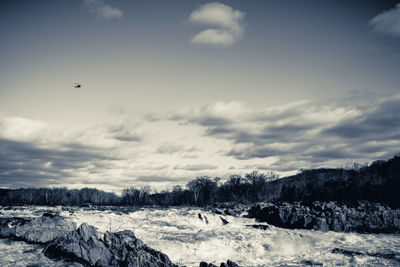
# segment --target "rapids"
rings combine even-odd
[[[78,224],[85,222],[95,226],[102,232],[108,231],[131,230],[148,245],[167,254],[175,264],[189,266],[199,266],[199,262],[204,261],[218,264],[229,259],[243,266],[253,267],[260,266],[297,266],[319,264],[325,266],[400,266],[400,235],[343,233],[313,231],[307,230],[290,230],[270,226],[267,230],[257,229],[247,226],[257,224],[253,219],[229,216],[221,216],[230,223],[224,225],[219,215],[197,208],[146,208],[127,210],[102,208],[101,210],[88,208],[34,207],[0,208],[0,216],[39,216],[46,211],[60,212],[64,216],[74,221]],[[10,249],[7,242],[3,241],[0,245],[0,266],[14,265],[19,260],[14,257],[26,257],[35,259],[34,254],[39,251],[35,248],[28,250],[30,245],[17,243],[26,253],[19,252],[10,257]],[[40,258],[44,264],[49,263],[44,259]]]

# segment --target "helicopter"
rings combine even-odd
[[[74,84],[74,88],[81,88],[81,84],[75,83]]]

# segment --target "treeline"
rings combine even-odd
[[[217,177],[213,179],[207,176],[202,176],[188,182],[185,188],[175,185],[171,191],[164,191],[157,193],[150,194],[150,187],[146,186],[138,189],[133,187],[123,189],[121,202],[126,205],[132,205],[136,204],[143,205],[151,205],[170,206],[187,205],[204,206],[222,202],[232,202],[251,203],[263,200],[268,188],[269,183],[279,178],[278,174],[273,172],[263,173],[254,172],[243,175],[231,175],[226,182],[220,183],[221,179]]]
[[[362,200],[376,201],[400,208],[400,200],[398,196],[400,191],[400,156],[396,155],[393,159],[376,161],[369,165],[358,165],[351,169],[342,168],[336,169],[323,169],[303,170],[298,174],[280,179],[277,174],[273,172],[263,173],[253,172],[243,175],[232,175],[223,183],[219,177],[213,178],[206,176],[198,177],[188,182],[185,187],[175,186],[170,191],[153,192],[149,186],[135,187],[128,187],[123,190],[121,196],[112,193],[90,188],[76,189],[56,188],[0,189],[0,205],[73,205],[77,206],[88,205],[125,205],[129,206],[140,205],[174,206],[185,205],[204,206],[222,202],[229,202],[252,203],[262,201],[282,200],[287,201],[332,201],[348,202]]]
[[[312,202],[317,200],[322,201],[357,202],[359,200],[365,200],[383,203],[393,207],[400,207],[400,155],[397,155],[391,159],[375,161],[369,165],[361,165],[352,169],[321,169],[307,170],[293,176],[284,178],[269,184],[269,190],[266,196],[268,200],[272,200],[277,199],[291,202],[298,201]]]
[[[24,189],[0,189],[0,205],[47,205],[51,206],[58,205],[84,206],[85,205],[119,205],[121,202],[120,197],[113,193],[103,191],[91,188],[76,189],[58,188],[28,188]]]
[[[131,187],[123,189],[121,196],[108,192],[91,188],[76,189],[58,188],[38,188],[16,189],[0,189],[0,205],[70,205],[74,206],[97,205],[126,205],[130,206],[137,205],[147,205],[170,206],[188,205],[203,206],[221,202],[235,201],[244,203],[261,201],[266,193],[268,187],[268,183],[279,178],[277,174],[272,172],[264,173],[252,172],[243,176],[239,175],[231,175],[226,182],[220,183],[221,179],[217,177],[213,178],[206,176],[198,177],[188,182],[185,188],[179,186],[175,186],[169,191],[153,192],[149,186],[143,186],[139,188]]]

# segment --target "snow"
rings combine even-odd
[[[394,259],[378,255],[393,254],[400,254],[400,235],[383,235],[348,233],[342,233],[283,229],[271,226],[268,230],[256,229],[245,225],[258,224],[253,219],[229,216],[221,216],[230,223],[224,226],[219,215],[196,208],[143,208],[138,210],[126,211],[106,209],[102,210],[83,208],[71,208],[72,213],[59,207],[52,208],[46,207],[22,207],[10,209],[0,209],[0,216],[39,216],[45,211],[51,210],[59,212],[79,224],[86,222],[95,226],[102,232],[108,231],[131,230],[148,245],[167,254],[175,264],[198,267],[201,260],[217,264],[231,260],[242,266],[298,266],[307,261],[324,264],[324,266],[340,265],[349,266],[374,266],[379,265],[400,266],[400,258]],[[332,253],[333,248],[340,248],[352,251],[362,252],[369,255],[348,256],[338,253]],[[11,258],[3,257],[5,248],[0,246],[0,266],[7,265]],[[197,215],[201,214],[202,219]],[[370,256],[374,254],[379,256]]]

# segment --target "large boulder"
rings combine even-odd
[[[117,266],[147,266],[151,267],[160,266],[177,266],[170,261],[167,255],[151,248],[143,243],[140,239],[137,239],[132,231],[127,230],[114,233],[110,233],[108,232],[104,234],[104,242],[112,254],[112,258],[110,264]]]
[[[45,248],[44,252],[46,256],[53,259],[70,261],[71,262],[78,262],[85,266],[114,266],[155,267],[162,266],[164,267],[177,266],[169,260],[168,256],[145,245],[141,240],[136,238],[133,232],[128,230],[122,231],[115,233],[106,232],[101,239],[96,229],[92,226],[83,223],[77,230],[63,237],[57,239]]]
[[[47,216],[43,216],[35,218],[1,218],[0,223],[0,236],[19,239],[27,242],[43,244],[48,243],[52,241],[57,238],[64,236],[76,229],[76,225],[74,222],[67,220],[64,217],[53,215],[44,214]]]
[[[83,222],[78,229],[63,237],[61,237],[55,240],[45,248],[44,252],[47,257],[57,260],[64,260],[72,262],[78,262],[86,266],[98,265],[105,266],[110,262],[111,254],[103,242],[98,237],[97,230],[93,227]]]

